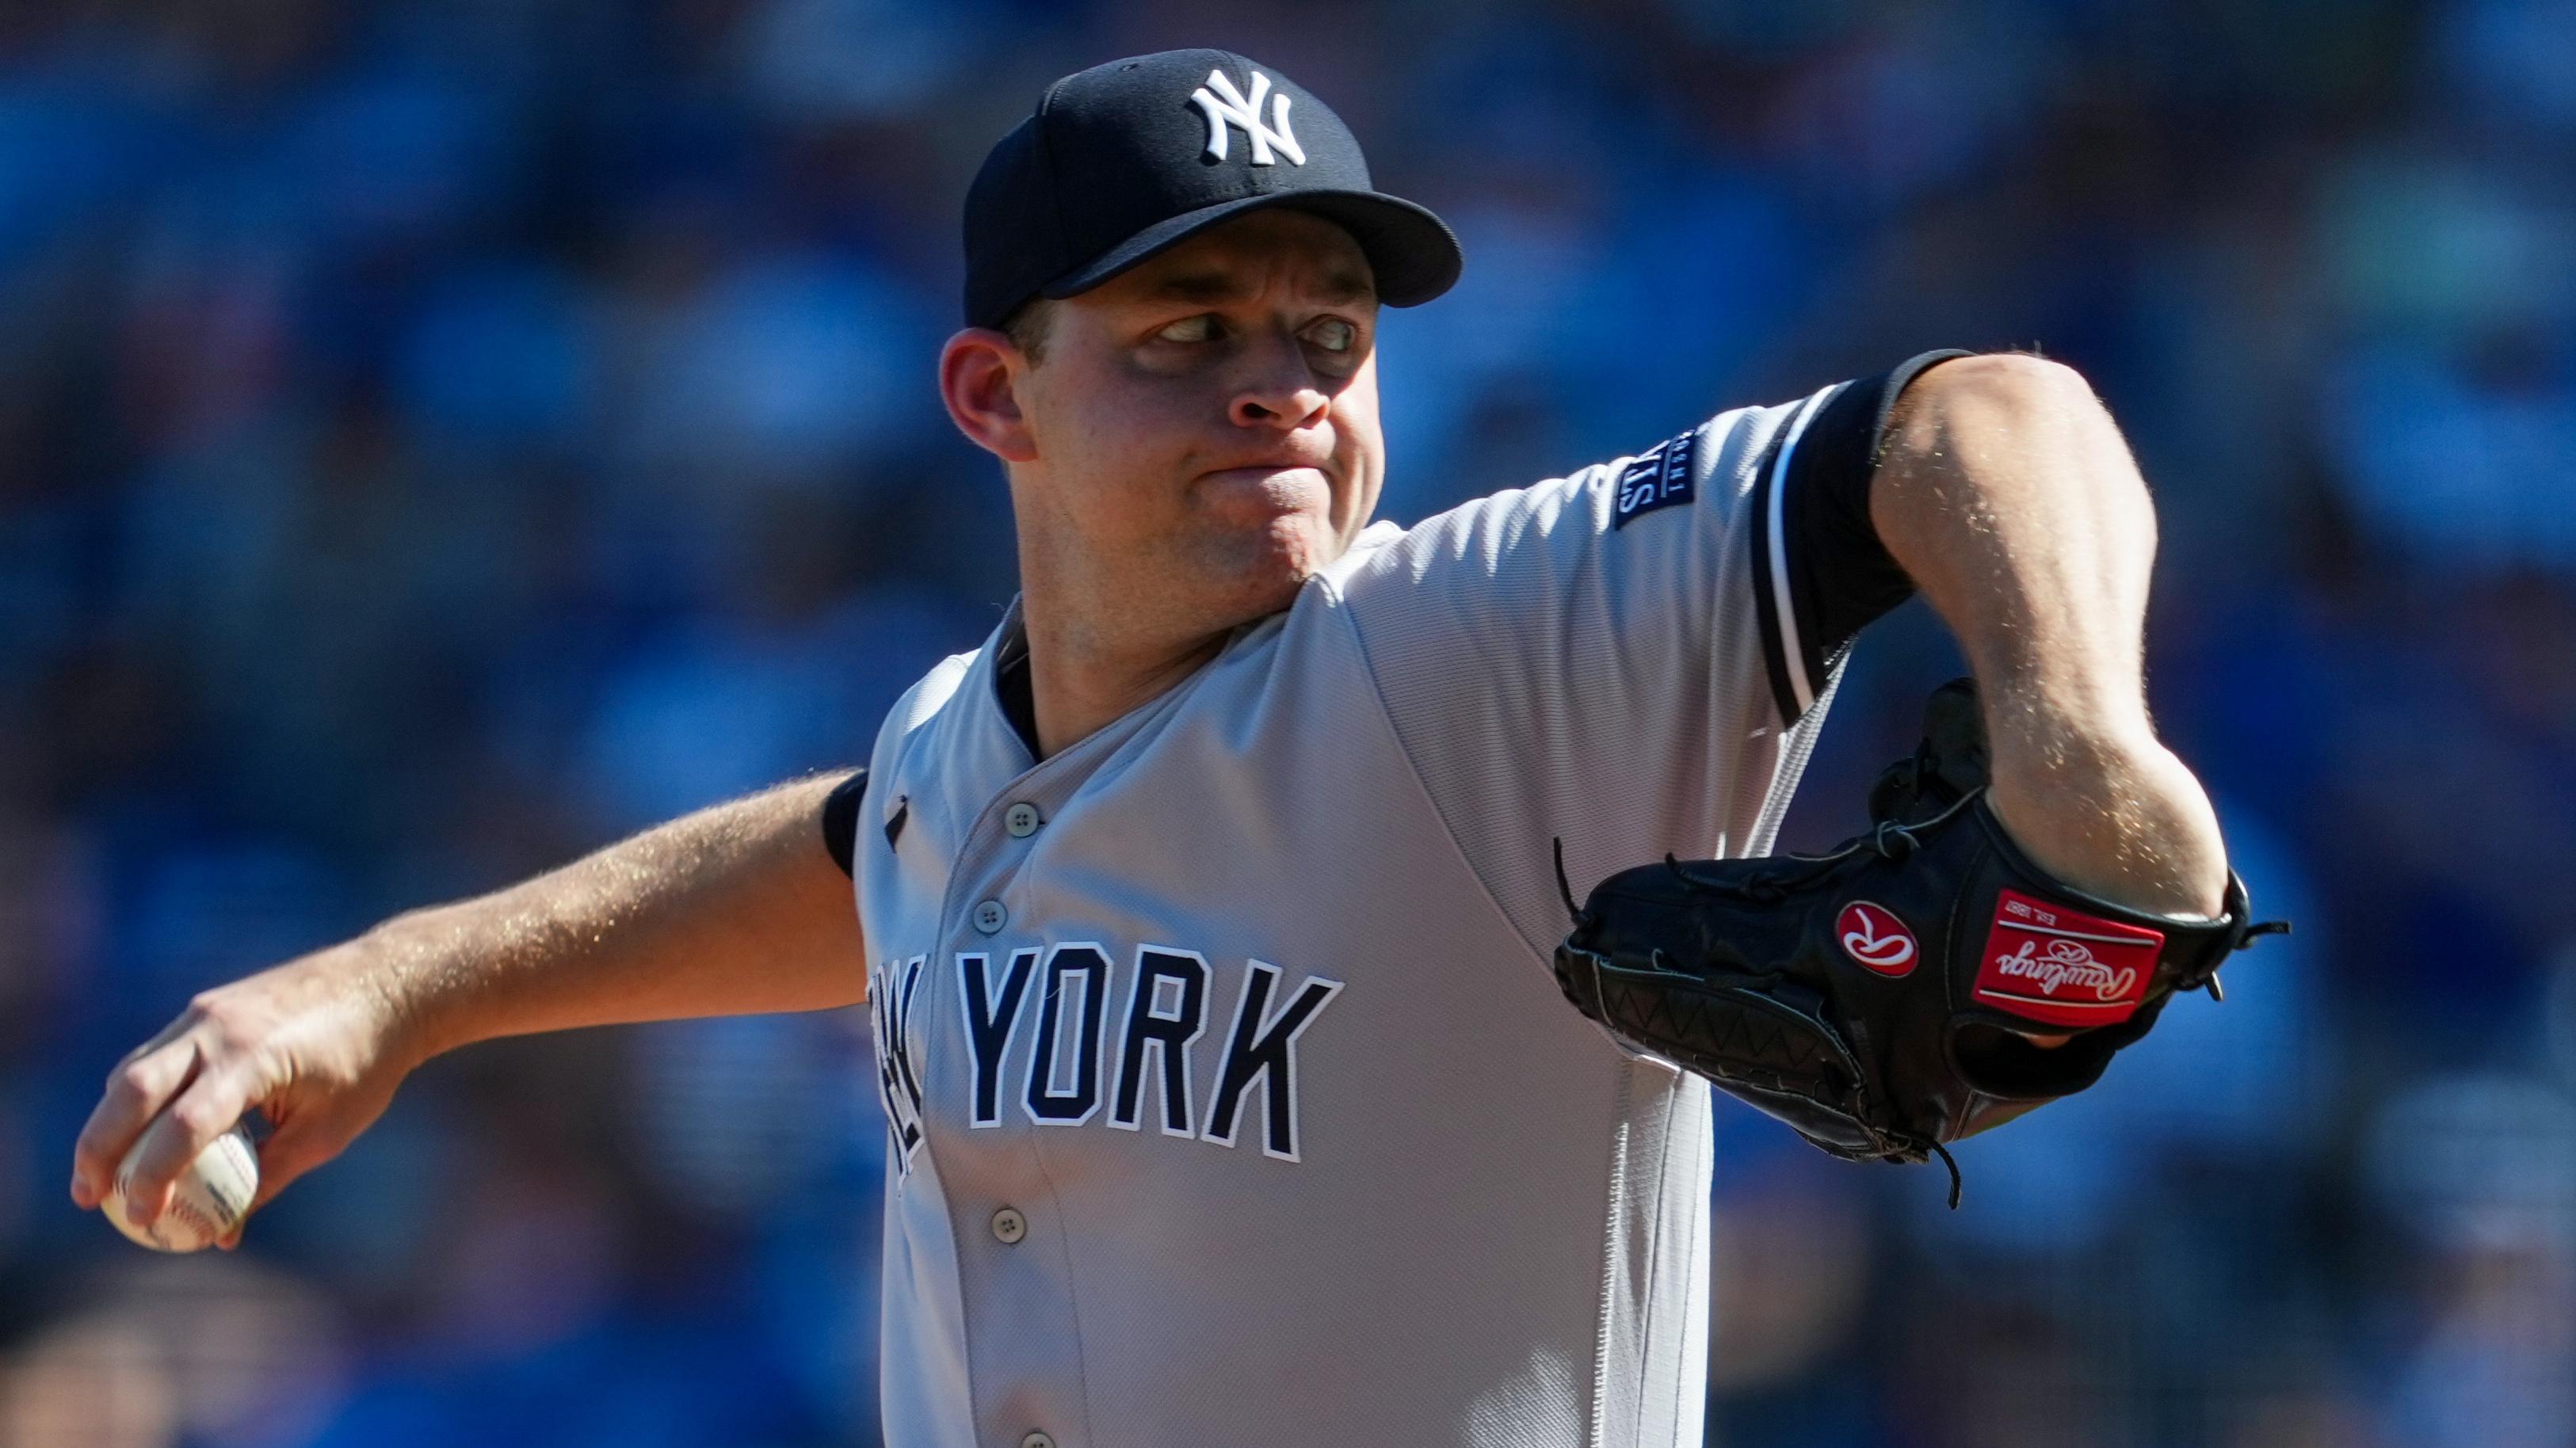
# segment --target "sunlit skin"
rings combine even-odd
[[[1057,303],[1036,361],[998,330],[966,329],[950,339],[940,360],[943,397],[959,428],[1006,463],[1016,518],[1039,742],[1050,755],[1158,694],[1210,658],[1236,626],[1287,608],[1304,581],[1342,556],[1372,515],[1385,475],[1374,353],[1377,308],[1368,261],[1347,231],[1319,217],[1280,208],[1244,214],[1079,295]]]

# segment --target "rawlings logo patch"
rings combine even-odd
[[[2142,1003],[2164,941],[2163,933],[2095,917],[2010,890],[2001,891],[1973,993],[1978,1001],[2034,1021],[2080,1028],[2126,1021]]]
[[[1647,512],[1672,505],[1689,503],[1693,496],[1693,463],[1697,433],[1693,430],[1662,443],[1631,460],[1619,474],[1614,501],[1614,531]]]
[[[1920,956],[1917,942],[1906,926],[1884,907],[1868,901],[1855,901],[1845,906],[1837,918],[1836,929],[1841,947],[1856,962],[1877,973],[1893,978],[1910,974]]]

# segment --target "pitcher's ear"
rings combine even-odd
[[[1008,334],[990,328],[968,328],[955,333],[943,347],[939,371],[941,395],[953,422],[971,441],[1007,462],[1031,462],[1037,455],[1018,391],[1030,365]]]

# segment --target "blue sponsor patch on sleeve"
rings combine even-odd
[[[1614,508],[1614,530],[1651,511],[1678,504],[1687,504],[1694,498],[1693,463],[1697,433],[1696,428],[1660,444],[1631,460],[1618,476]]]

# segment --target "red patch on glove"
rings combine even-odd
[[[1835,925],[1842,949],[1855,961],[1878,974],[1899,978],[1911,972],[1919,958],[1918,942],[1906,926],[1884,907],[1868,901],[1856,901],[1844,906]]]
[[[2027,1019],[2060,1026],[2091,1027],[2126,1022],[2144,1001],[2164,940],[2162,932],[2094,917],[2014,890],[2002,892],[1973,992],[1978,1001]]]

